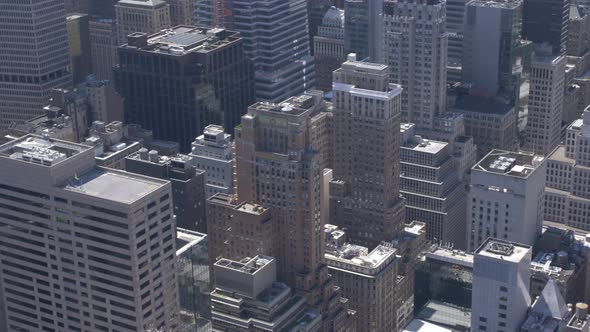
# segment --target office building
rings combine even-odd
[[[569,19],[567,37],[567,44],[566,49],[567,55],[572,56],[580,57],[587,53],[590,47],[590,18],[585,12],[585,8],[575,4],[569,6]]]
[[[278,223],[269,209],[252,201],[246,202],[239,202],[237,196],[219,193],[207,198],[207,224],[209,240],[209,261],[212,266],[221,257],[235,260],[260,255],[278,254],[279,232]]]
[[[72,14],[66,17],[66,23],[68,34],[68,38],[69,52],[71,60],[71,68],[73,83],[76,84],[83,82],[91,72],[91,54],[89,20],[89,16],[85,14]]]
[[[214,21],[214,14],[213,12],[214,4],[213,4],[215,0],[195,0],[194,10],[193,17],[193,25],[198,26],[210,27],[215,26]]]
[[[129,133],[130,126],[124,126],[122,122],[116,121],[106,124],[104,122],[94,121],[89,129],[88,137],[84,139],[83,144],[94,148],[97,165],[114,169],[125,170],[125,158],[133,153],[138,151],[142,146],[142,140],[135,137]]]
[[[415,134],[415,124],[401,124],[402,143],[400,153],[401,170],[400,175],[400,192],[406,201],[406,222],[419,221],[426,224],[426,234],[428,239],[432,241],[441,241],[454,244],[456,248],[465,248],[465,233],[467,228],[465,216],[466,212],[466,193],[460,177],[450,144],[443,142],[425,139]]]
[[[564,246],[556,253],[539,249],[537,244],[534,249],[537,253],[534,257],[531,263],[531,275],[530,292],[532,299],[542,295],[546,287],[551,283],[559,294],[562,297],[569,303],[584,301],[584,295],[586,272],[586,260],[585,255],[578,252],[569,245]],[[564,245],[568,241],[563,241]]]
[[[383,51],[383,62],[390,67],[390,81],[401,85],[403,89],[402,94],[402,122],[415,123],[418,129],[432,129],[435,115],[446,111],[446,91],[447,35],[445,31],[445,1],[385,1],[383,17],[384,42]]]
[[[344,11],[335,7],[331,7],[326,13],[318,28],[317,35],[313,37],[314,47],[314,54],[316,74],[316,88],[323,91],[332,91],[332,75],[333,71],[339,68],[346,59],[344,43]]]
[[[150,35],[160,31],[171,27],[170,6],[163,0],[121,0],[116,3],[115,7],[118,41],[118,46],[127,42],[127,36],[136,32],[141,32]]]
[[[385,65],[357,61],[353,54],[349,58],[334,74],[333,137],[334,156],[333,165],[333,179],[330,183],[330,223],[346,229],[351,242],[373,249],[383,241],[391,241],[402,232],[404,221],[404,203],[400,196],[400,124],[402,87],[389,82],[389,68]]]
[[[447,81],[452,82],[461,82],[462,80],[463,43],[465,18],[466,5],[468,1],[464,0],[450,0],[446,2],[446,25],[445,25],[448,38],[447,67]]]
[[[522,35],[524,39],[529,40],[537,44],[548,43],[551,47],[551,53],[555,55],[565,55],[568,36],[568,23],[570,12],[570,0],[526,0],[522,9]]]
[[[233,192],[234,182],[234,177],[233,146],[230,134],[225,133],[223,127],[216,125],[208,125],[204,130],[203,135],[199,135],[193,143],[190,155],[193,159],[197,168],[205,171],[206,185],[206,196],[210,197],[217,193],[222,193],[229,194]]]
[[[531,299],[528,293],[530,273],[531,247],[511,242],[489,238],[476,250],[474,258],[471,327],[471,331],[509,331],[514,332],[519,331],[520,327],[527,317],[527,311],[531,303]]]
[[[510,101],[513,106],[518,100],[522,69],[523,48],[528,45],[520,39],[522,0],[496,1],[478,0],[467,3],[463,47],[463,59],[462,68],[463,82],[471,84],[478,94],[493,97],[498,95]]]
[[[477,149],[477,158],[481,159],[492,150],[496,149],[512,151],[518,149],[518,122],[517,111],[515,107],[502,100],[495,98],[491,98],[469,95],[463,95],[458,97],[455,103],[452,107],[453,112],[461,114],[464,119],[465,135],[472,137]]]
[[[225,20],[231,20],[231,24],[226,24],[240,33],[244,43],[244,52],[254,65],[255,77],[256,100],[260,101],[281,102],[289,97],[300,94],[315,86],[315,79],[314,60],[310,52],[308,29],[307,4],[306,0],[225,0],[224,8]]]
[[[320,214],[322,202],[322,179],[324,174],[321,165],[325,155],[317,151],[313,143],[320,127],[312,125],[315,117],[322,116],[323,105],[322,94],[315,93],[292,97],[278,104],[259,102],[250,107],[247,114],[243,116],[241,125],[235,129],[236,166],[237,172],[237,193],[240,201],[254,201],[269,209],[278,229],[277,245],[277,266],[279,273],[279,279],[289,285],[323,313],[323,327],[337,331],[345,329],[353,323],[354,316],[344,306],[324,263],[324,238],[322,232],[325,221]]]
[[[92,16],[111,19],[115,19],[116,16],[115,11],[115,5],[119,0],[86,0],[90,2],[88,8],[88,15]]]
[[[210,293],[212,289],[212,284],[210,280],[208,256],[208,235],[183,229],[177,227],[177,237],[176,266],[180,307],[180,331],[210,331],[211,327],[210,316]]]
[[[26,2],[4,3],[0,15],[0,54],[2,54],[2,64],[0,68],[0,134],[4,133],[12,123],[23,123],[32,118],[43,114],[43,107],[48,104],[50,91],[56,88],[70,88],[72,81],[70,70],[70,60],[68,48],[68,35],[66,27],[66,16],[63,0],[42,0],[34,2]]]
[[[167,180],[171,182],[174,213],[177,226],[184,229],[206,233],[207,229],[206,225],[205,212],[206,197],[205,196],[205,172],[197,169],[194,165],[193,158],[187,155],[179,154],[168,156],[162,156],[155,150],[150,151],[146,148],[141,148],[138,152],[128,156],[125,159],[125,170],[129,172]]]
[[[89,117],[94,121],[99,121],[107,123],[115,121],[123,121],[123,99],[115,90],[113,82],[109,81],[96,79],[96,77],[89,77],[86,81],[79,85],[77,87],[78,92],[86,97],[90,110]]]
[[[565,80],[565,73],[566,57],[562,56],[554,56],[549,54],[545,54],[541,51],[532,58],[530,74],[530,87],[528,101],[528,114],[526,128],[526,138],[525,149],[540,154],[547,156],[560,144],[562,129],[561,123],[564,104]]]
[[[0,146],[1,182],[1,222],[5,225],[0,233],[1,261],[2,308],[6,315],[6,325],[0,328],[5,331],[40,331],[44,330],[93,331],[114,329],[131,331],[174,330],[178,327],[178,293],[175,268],[175,220],[173,215],[170,184],[166,181],[95,166],[93,148],[78,144],[28,135]]]
[[[339,244],[345,234],[334,225],[325,225],[326,245],[325,260],[337,284],[349,298],[350,307],[356,311],[357,325],[362,331],[397,331],[400,327],[396,326],[397,309],[396,304],[396,281],[398,269],[399,259],[396,255],[397,250],[389,244],[383,244],[370,251],[366,247],[345,243]]]
[[[129,43],[119,47],[119,65],[115,72],[116,89],[125,100],[125,122],[139,124],[148,129],[152,130],[156,138],[178,142],[183,152],[190,152],[190,143],[210,124],[217,124],[231,130],[238,124],[242,115],[253,100],[253,81],[251,69],[248,59],[244,56],[242,40],[238,33],[220,29],[211,29],[180,26],[173,29],[157,33],[153,35],[137,34],[130,36]]]
[[[87,13],[89,10],[90,4],[90,0],[66,0],[64,1],[65,5],[65,10],[67,14],[74,13]]]
[[[248,260],[236,261],[223,258],[215,262],[215,288],[211,293],[212,324],[214,331],[234,331],[238,332],[257,331],[320,331],[322,324],[322,318],[319,312],[311,310],[307,305],[304,297],[294,293],[290,287],[276,279],[276,260],[272,257],[260,255]]]
[[[492,237],[528,245],[532,245],[541,233],[543,218],[543,208],[546,169],[546,159],[542,156],[521,152],[511,152],[499,150],[493,150],[472,168],[467,212],[468,216],[468,231],[467,235],[468,251],[475,251],[487,238]]]
[[[382,38],[383,34],[382,29],[383,0],[344,0],[345,26],[345,50],[346,54],[355,53],[358,60],[367,60],[378,63],[382,58]]]
[[[92,18],[89,23],[90,37],[90,42],[91,64],[93,75],[94,73],[99,80],[111,80],[113,76],[113,67],[118,63],[117,54],[118,39],[117,36],[117,25],[115,20],[111,19],[99,19]]]
[[[567,128],[566,133],[565,145],[561,145],[548,157],[547,168],[547,186],[545,190],[545,219],[587,231],[590,230],[590,189],[585,179],[590,175],[590,156],[586,148],[590,141],[590,109],[586,108],[583,114],[583,118],[575,121]]]
[[[333,7],[334,0],[312,0],[314,1],[306,0],[307,5],[308,27],[308,32],[309,34],[308,39],[310,43],[310,50],[312,55],[315,55],[314,37],[318,35],[318,29],[322,22],[327,11]]]
[[[169,4],[170,8],[170,18],[171,26],[174,27],[180,25],[192,25],[193,19],[195,0],[164,0]]]

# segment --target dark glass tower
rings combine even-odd
[[[171,30],[162,32],[149,36],[143,33],[136,33],[129,36],[128,43],[118,48],[119,64],[115,69],[115,81],[118,92],[125,98],[124,116],[126,123],[137,123],[148,129],[152,130],[156,138],[178,142],[183,152],[190,151],[190,143],[203,132],[204,127],[210,124],[217,124],[229,129],[233,129],[254,99],[253,71],[250,63],[243,53],[242,40],[238,33],[220,29],[209,29],[180,26]]]
[[[545,42],[552,45],[553,54],[565,54],[568,34],[569,6],[570,0],[525,0],[523,10],[523,38],[531,41],[535,43],[541,43]]]

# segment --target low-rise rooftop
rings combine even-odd
[[[484,113],[489,114],[500,115],[504,115],[514,110],[514,108],[508,104],[498,99],[478,96],[470,95],[460,95],[456,100],[454,107],[454,111],[465,112]]]
[[[494,149],[476,164],[472,169],[474,171],[480,171],[493,173],[522,178],[527,178],[541,165],[544,160],[543,156],[533,154],[524,152],[513,152]]]
[[[32,163],[48,167],[55,165],[75,155],[92,148],[83,145],[31,135],[27,135],[0,146],[0,156],[2,156],[28,163]]]
[[[485,257],[516,263],[521,261],[532,248],[529,246],[520,244],[502,240],[489,238],[476,250],[476,256],[480,256]]]

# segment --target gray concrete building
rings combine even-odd
[[[521,152],[513,152],[498,150],[493,150],[472,168],[467,211],[468,224],[467,243],[469,251],[474,251],[490,237],[532,246],[541,233],[543,220],[543,209],[546,167],[546,159],[542,156]]]
[[[0,327],[3,331],[77,330],[86,332],[116,330],[126,331],[175,330],[178,326],[178,292],[175,268],[175,221],[172,209],[172,196],[170,182],[96,166],[93,149],[84,145],[30,135],[0,145],[0,222],[4,225],[0,234],[1,265],[0,276],[2,311],[6,313],[6,325]]]
[[[400,192],[406,201],[406,222],[419,221],[426,224],[426,237],[432,241],[442,241],[446,243],[453,243],[456,248],[462,249],[466,247],[464,235],[467,229],[466,220],[466,192],[460,177],[457,161],[453,156],[450,144],[444,142],[425,139],[415,134],[415,124],[401,124],[402,143],[400,154],[401,169],[400,174]]]
[[[206,201],[205,186],[205,172],[196,168],[193,158],[187,155],[179,154],[167,156],[160,156],[156,150],[149,151],[147,148],[141,148],[139,151],[125,158],[125,170],[134,173],[167,180],[171,182],[174,213],[177,226],[184,229],[206,233],[207,229],[205,210]]]

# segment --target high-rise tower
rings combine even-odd
[[[66,16],[63,0],[41,0],[33,1],[4,2],[0,11],[0,83],[0,133],[6,130],[12,122],[22,123],[36,116],[43,114],[43,108],[48,102],[50,91],[55,88],[69,88],[72,83],[72,78],[70,72],[70,62],[66,24]]]
[[[401,101],[402,88],[398,85],[389,83],[389,66],[358,61],[351,55],[341,68],[335,71],[333,88],[334,96],[334,117],[333,130],[334,160],[333,164],[334,180],[330,183],[331,223],[347,229],[347,232],[353,243],[373,248],[383,241],[391,241],[402,232],[404,223],[404,204],[400,196],[400,133]]]
[[[433,127],[435,115],[445,111],[446,107],[446,88],[447,38],[445,31],[445,1],[407,0],[409,1],[386,1],[384,5],[384,40],[383,55],[384,63],[390,67],[390,81],[400,84],[403,88],[402,97],[402,121],[416,124],[418,129],[429,129]]]

